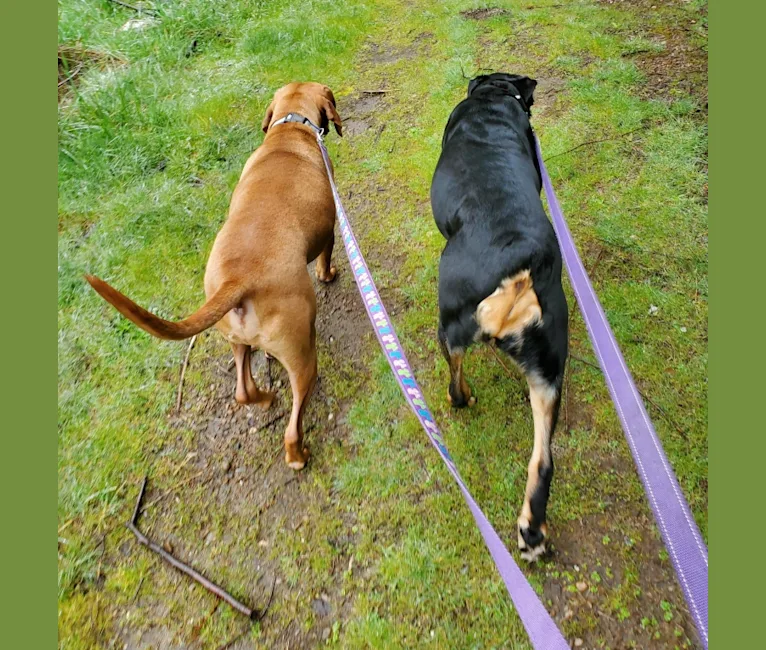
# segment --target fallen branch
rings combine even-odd
[[[250,626],[225,643],[216,650],[227,650],[230,648],[248,633]],[[272,585],[271,591],[268,602],[257,620],[263,620],[267,613],[270,607],[274,593],[276,581],[276,577],[275,575]]]
[[[639,127],[612,137],[583,142],[572,148],[562,152],[554,154],[544,159],[545,162],[557,157],[559,157],[572,152],[582,147],[593,145],[605,142],[617,140],[635,132],[645,129],[652,125],[643,125]]]
[[[179,381],[176,404],[176,413],[180,412],[183,393],[183,385],[186,371],[188,364],[191,351],[197,339],[197,335],[193,335],[191,339],[182,365]]]
[[[127,528],[134,534],[138,542],[159,555],[167,562],[196,581],[212,593],[228,603],[235,609],[252,620],[255,614],[254,610],[243,604],[223,589],[206,578],[194,569],[176,558],[141,532],[137,526],[137,519],[140,514],[142,501],[144,496],[148,477],[144,477],[132,518],[127,524]]]

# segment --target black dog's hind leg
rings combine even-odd
[[[448,364],[450,371],[450,380],[448,392],[448,400],[453,407],[459,407],[472,406],[476,403],[476,399],[472,394],[471,390],[465,379],[463,372],[463,362],[465,355],[465,350],[461,347],[452,348],[449,344],[443,327],[440,322],[438,330],[438,339],[441,351]]]
[[[528,381],[534,424],[534,443],[532,455],[529,463],[525,497],[518,523],[518,544],[524,559],[532,561],[544,553],[547,534],[546,513],[550,487],[554,471],[554,464],[551,451],[551,441],[558,417],[561,398],[561,388],[560,381],[553,385],[538,377],[527,377]]]

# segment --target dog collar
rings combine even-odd
[[[324,135],[324,129],[316,125],[306,117],[296,113],[288,113],[285,117],[281,118],[272,124],[270,128],[281,124],[290,122],[302,124],[309,126],[316,134],[320,136]]]
[[[515,86],[513,86],[515,93],[513,96],[520,104],[526,115],[531,118],[531,113],[529,108],[524,100],[522,96],[518,91]]]

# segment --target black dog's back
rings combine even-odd
[[[544,211],[540,197],[541,183],[533,136],[524,105],[501,84],[483,83],[453,110],[444,132],[442,151],[431,185],[431,202],[436,225],[447,241],[440,263],[439,292],[440,319],[450,347],[467,347],[477,336],[479,326],[475,317],[477,306],[500,286],[501,282],[524,269],[529,269],[542,312],[542,327],[558,321],[545,338],[559,352],[543,372],[552,379],[557,373],[562,350],[559,332],[566,331],[566,305],[560,281],[561,257],[555,233]],[[513,356],[524,356],[522,346],[514,345]]]

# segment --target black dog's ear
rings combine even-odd
[[[522,96],[523,100],[527,107],[531,107],[534,103],[533,93],[537,85],[537,81],[526,76],[514,75],[512,82]]]
[[[484,82],[488,77],[488,75],[480,75],[469,82],[467,95],[470,96],[477,86]]]

